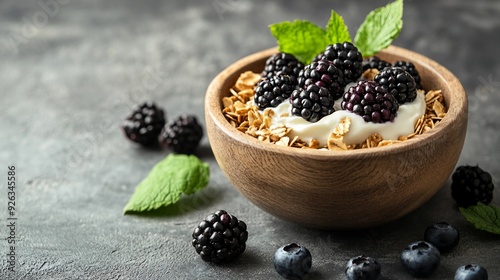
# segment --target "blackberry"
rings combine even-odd
[[[493,197],[493,191],[494,187],[491,175],[477,166],[467,166],[459,166],[452,176],[452,183],[451,187],[452,191],[452,196],[459,207],[466,207],[475,205],[479,202],[485,204],[489,204]]]
[[[281,52],[276,54],[275,54],[268,58],[266,62],[265,67],[261,75],[264,78],[269,78],[278,74],[279,73],[284,74],[290,76],[290,78],[295,84],[300,71],[304,68],[304,64],[299,61],[291,54]]]
[[[144,145],[151,145],[157,143],[158,136],[165,124],[165,115],[163,110],[152,102],[145,102],[134,107],[133,112],[126,118],[122,124],[122,129],[127,137],[134,142]]]
[[[411,74],[407,72],[403,69],[398,67],[388,67],[383,69],[380,73],[375,76],[374,81],[378,83],[383,87],[391,94],[395,97],[399,104],[403,104],[407,102],[411,102],[416,99],[417,94],[415,81]]]
[[[246,224],[224,210],[220,210],[207,216],[205,220],[201,221],[193,231],[192,236],[192,244],[195,248],[196,252],[200,255],[203,261],[209,262],[220,263],[232,260],[233,259],[245,251],[248,234]]]
[[[363,66],[363,71],[365,71],[369,69],[376,69],[380,71],[384,69],[385,67],[389,67],[392,65],[388,62],[383,60],[376,56],[373,56],[369,58],[364,60],[363,59],[362,68]]]
[[[167,148],[172,149],[175,153],[186,154],[192,154],[203,136],[203,128],[199,125],[196,117],[191,115],[181,115],[176,119],[169,122],[164,126],[158,138],[161,145]]]
[[[300,88],[293,91],[290,97],[291,97],[292,110],[291,111],[292,115],[300,116],[310,122],[316,122],[323,117],[331,114],[335,111],[333,107],[334,103],[334,100],[328,89],[324,87],[320,87],[315,84],[311,84],[305,88]]]
[[[363,61],[362,54],[358,50],[353,44],[348,42],[338,43],[332,45],[328,45],[323,53],[319,54],[316,58],[316,60],[320,59],[332,61],[334,65],[342,71],[346,80],[346,83],[357,81],[361,75],[363,71],[362,62]]]
[[[289,76],[280,74],[279,75],[273,76],[260,81],[257,86],[255,90],[254,100],[257,105],[260,109],[264,109],[268,107],[276,107],[285,100],[288,99],[291,93],[295,88],[295,84]]]
[[[418,71],[414,65],[414,64],[408,61],[397,61],[393,63],[394,68],[395,67],[399,67],[403,69],[409,73],[414,79],[416,84],[416,88],[418,89],[422,89],[421,82],[421,78]]]
[[[342,96],[346,82],[343,74],[341,70],[336,67],[331,61],[325,60],[318,60],[304,67],[304,69],[300,73],[298,79],[298,83],[299,87],[306,88],[310,85],[314,84],[319,87],[323,87],[328,89],[334,100],[338,99]]]
[[[366,122],[381,123],[393,121],[397,113],[399,106],[393,95],[387,92],[387,90],[378,84],[372,81],[359,81],[356,85],[351,87],[344,95],[341,104],[341,108],[352,112],[363,117]]]

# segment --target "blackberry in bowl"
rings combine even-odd
[[[366,122],[382,123],[381,122],[393,121],[396,115],[399,106],[398,103],[392,94],[389,94],[387,90],[376,83],[372,81],[361,81],[352,87],[345,93],[341,105],[342,109],[350,111],[363,117]]]
[[[285,53],[280,52],[273,55],[267,59],[264,69],[260,75],[264,78],[270,78],[279,73],[285,75],[289,76],[291,80],[295,83],[297,82],[297,79],[300,72],[305,66],[300,62],[291,54]]]
[[[465,138],[467,123],[467,96],[459,80],[445,68],[429,58],[402,48],[391,46],[376,54],[380,59],[392,63],[399,61],[411,61],[418,71],[423,89],[441,89],[447,111],[446,116],[432,129],[416,137],[396,144],[370,149],[340,150],[301,149],[267,143],[241,132],[228,121],[222,112],[224,107],[222,99],[231,95],[230,90],[240,75],[247,71],[262,73],[267,59],[278,52],[277,48],[260,51],[236,62],[221,72],[208,87],[205,98],[206,131],[218,164],[229,180],[240,193],[260,208],[280,218],[309,227],[328,229],[356,229],[373,227],[396,220],[417,209],[441,189],[452,172],[459,158]]]

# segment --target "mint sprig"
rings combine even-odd
[[[500,207],[478,203],[477,205],[464,208],[460,208],[461,212],[467,220],[473,224],[476,228],[482,230],[492,233],[496,234],[500,234]]]
[[[328,43],[326,36],[326,31],[322,28],[308,21],[302,20],[296,20],[292,22],[287,21],[270,25],[270,30],[274,37],[278,40],[279,51],[292,54],[300,61],[307,64],[313,59],[315,55],[321,52]]]
[[[192,194],[202,189],[208,184],[209,176],[209,168],[208,164],[201,161],[194,155],[171,154],[164,159],[156,164],[145,179],[141,181],[124,209],[124,214],[136,212],[143,212],[153,210],[176,203],[181,197],[183,193],[187,195]]]
[[[288,21],[272,24],[269,27],[272,34],[277,40],[279,51],[292,54],[300,61],[306,64],[310,63],[314,57],[324,50],[328,45],[338,43],[351,42],[351,38],[347,27],[342,17],[332,9],[330,18],[325,29],[322,28],[306,20],[296,20],[292,22]],[[365,57],[371,56],[390,45],[400,32],[402,28],[403,0],[396,0],[396,1],[369,13],[357,31],[354,41],[354,44]]]
[[[402,23],[403,9],[403,0],[396,0],[396,1],[385,6],[377,9],[369,13],[362,24],[360,26],[354,40],[354,44],[363,55],[363,56],[368,57],[389,46],[392,42],[399,34],[402,28],[403,22]]]
[[[330,19],[325,29],[322,28],[306,20],[296,20],[292,22],[287,21],[270,25],[270,31],[277,40],[280,52],[293,54],[299,61],[306,64],[310,63],[314,57],[325,49],[328,45],[346,41],[351,42],[350,35],[342,17],[332,10]]]
[[[347,27],[342,17],[336,12],[332,9],[330,18],[326,26],[326,33],[328,44],[332,44],[346,42],[351,42],[351,38]],[[323,49],[327,46],[325,45]]]

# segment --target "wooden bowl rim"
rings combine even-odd
[[[242,73],[247,66],[252,63],[268,57],[278,52],[278,47],[270,48],[247,56],[233,63],[218,74],[212,81],[207,89],[205,99],[205,109],[216,126],[228,136],[234,140],[246,145],[250,145],[257,149],[294,156],[319,159],[336,158],[351,158],[368,157],[383,154],[390,155],[397,154],[412,149],[417,149],[432,143],[434,139],[446,136],[446,129],[467,112],[467,96],[463,87],[457,77],[444,67],[435,61],[415,52],[399,47],[391,45],[379,53],[390,54],[406,58],[411,58],[411,61],[416,61],[423,67],[432,72],[433,76],[442,80],[441,83],[445,84],[448,88],[442,88],[443,91],[453,91],[453,96],[462,96],[462,98],[455,98],[446,101],[449,103],[447,114],[434,128],[414,138],[391,145],[367,149],[359,149],[344,151],[309,149],[305,149],[286,147],[264,142],[243,133],[239,131],[229,123],[222,113],[222,98],[226,93],[220,93],[227,79],[236,73]]]

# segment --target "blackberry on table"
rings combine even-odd
[[[383,60],[376,56],[373,56],[369,58],[364,60],[363,61],[362,66],[363,64],[363,71],[365,71],[369,69],[376,69],[380,71],[387,67],[389,67],[392,65],[388,62]]]
[[[401,68],[408,72],[414,79],[416,84],[416,88],[418,89],[422,89],[421,82],[421,78],[418,71],[413,63],[412,63],[408,61],[395,61],[392,66]]]
[[[134,142],[144,145],[151,145],[157,143],[158,136],[165,124],[165,115],[163,109],[157,106],[152,102],[146,102],[135,106],[130,114],[124,121],[122,124],[122,129],[127,137]]]
[[[304,67],[304,68],[300,73],[298,79],[298,83],[299,87],[306,88],[311,85],[314,84],[321,88],[322,87],[327,88],[335,101],[342,96],[346,82],[343,74],[341,70],[334,65],[333,62],[326,60],[318,60]]]
[[[452,183],[451,187],[452,191],[452,196],[459,207],[466,207],[475,205],[479,202],[484,204],[488,204],[492,201],[494,187],[491,175],[477,166],[470,166],[466,165],[464,166],[459,166],[453,174],[452,177]]]
[[[398,67],[388,67],[383,69],[380,73],[375,76],[374,81],[378,83],[383,87],[391,94],[395,97],[399,104],[403,104],[408,102],[412,102],[416,98],[417,94],[416,85],[415,81],[411,74],[406,71],[402,68]]]
[[[188,115],[182,115],[166,124],[158,137],[160,144],[166,148],[172,149],[175,153],[184,154],[192,154],[199,143],[203,136],[203,130],[201,126],[198,122],[196,116]]]
[[[393,121],[396,116],[399,106],[393,95],[387,92],[387,90],[375,82],[371,81],[359,81],[356,85],[350,88],[344,95],[341,104],[341,108],[352,112],[363,117],[366,122],[382,123],[386,122]]]
[[[334,100],[328,89],[324,87],[320,87],[315,84],[311,84],[305,88],[300,88],[293,91],[290,97],[291,99],[292,109],[291,111],[292,115],[299,116],[311,122],[316,122],[323,117],[331,114],[335,111],[333,107],[334,103]]]
[[[276,107],[289,97],[291,93],[295,88],[296,82],[293,82],[291,78],[287,75],[279,74],[260,81],[255,89],[254,100],[257,105],[260,109],[264,109],[268,107]]]
[[[353,44],[348,42],[342,43],[337,43],[326,47],[325,51],[320,54],[316,57],[316,60],[322,59],[332,61],[334,65],[342,71],[346,80],[346,83],[357,81],[361,75],[363,71],[362,62],[363,61],[362,54],[358,50]]]
[[[203,261],[209,262],[220,263],[232,260],[233,259],[245,251],[247,238],[248,238],[247,226],[243,221],[223,210],[220,210],[207,216],[205,220],[201,221],[193,231],[192,236],[192,244],[195,248],[196,252],[200,255]]]
[[[267,59],[264,70],[260,75],[264,78],[269,78],[278,74],[279,73],[290,76],[289,77],[295,84],[300,71],[304,68],[304,64],[299,61],[291,54],[281,52],[271,56],[271,57]]]

